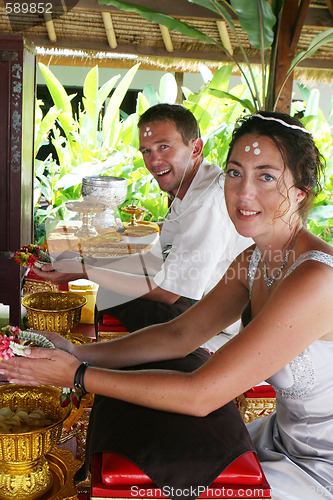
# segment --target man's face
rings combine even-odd
[[[175,123],[171,120],[158,121],[150,122],[142,126],[139,133],[140,150],[142,154],[147,169],[154,177],[162,190],[170,193],[182,199],[186,192],[201,162],[202,143],[201,139],[192,139],[187,146],[184,144],[182,136],[176,127]]]

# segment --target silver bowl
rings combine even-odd
[[[104,228],[117,226],[114,214],[115,210],[125,201],[127,193],[127,180],[119,177],[105,176],[86,176],[88,177],[83,177],[81,190],[83,198],[88,201],[101,202],[108,206],[104,213],[98,214],[94,217],[94,226]]]

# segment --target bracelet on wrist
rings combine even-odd
[[[74,385],[75,389],[81,390],[83,395],[87,394],[84,383],[84,379],[85,373],[88,367],[91,366],[89,362],[84,362],[79,365],[79,366],[76,371],[74,377]]]

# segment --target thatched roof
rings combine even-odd
[[[27,41],[51,51],[52,55],[45,54],[39,58],[47,63],[58,64],[84,64],[89,65],[97,63],[101,66],[118,66],[127,67],[133,65],[133,59],[127,59],[128,55],[143,62],[141,68],[166,69],[176,71],[197,70],[197,62],[215,63],[228,60],[226,54],[217,46],[209,45],[176,32],[169,32],[159,25],[150,23],[136,14],[122,12],[112,7],[99,5],[97,0],[53,0],[52,14],[16,13],[7,16],[4,5],[0,5],[0,34],[10,35],[23,35]],[[183,0],[135,0],[139,3],[171,15],[183,20],[216,39],[224,37],[224,43],[230,42],[235,58],[242,60],[235,37],[228,27],[224,28],[214,13]],[[315,35],[333,26],[333,0],[312,0],[301,33],[296,52],[305,50]],[[314,76],[318,75],[321,80],[333,80],[333,42],[319,49],[313,57],[306,60],[301,67]],[[237,24],[237,32],[244,45],[251,62],[259,62],[259,55],[248,43],[247,36]],[[53,49],[70,49],[69,55],[59,54]],[[67,13],[64,6],[66,3],[68,8]]]

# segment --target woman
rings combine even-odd
[[[47,335],[61,350],[32,349],[29,358],[14,358],[2,363],[0,373],[7,375],[11,382],[73,386],[74,382],[88,391],[154,409],[202,417],[209,414],[249,388],[265,380],[273,384],[277,392],[277,411],[267,419],[261,419],[249,426],[263,467],[273,491],[273,498],[314,499],[325,496],[332,498],[333,458],[333,404],[331,396],[333,383],[333,330],[330,306],[333,300],[333,249],[308,231],[302,224],[321,173],[320,156],[311,136],[297,120],[282,114],[262,112],[246,118],[234,132],[226,165],[225,197],[230,217],[240,235],[253,238],[256,244],[238,256],[218,285],[203,299],[188,311],[171,322],[150,327],[113,342],[93,345],[74,346],[55,335]],[[192,373],[159,370],[121,371],[116,368],[185,356],[211,337],[239,318],[243,310],[244,329]],[[93,367],[80,365],[80,361],[88,361]]]

